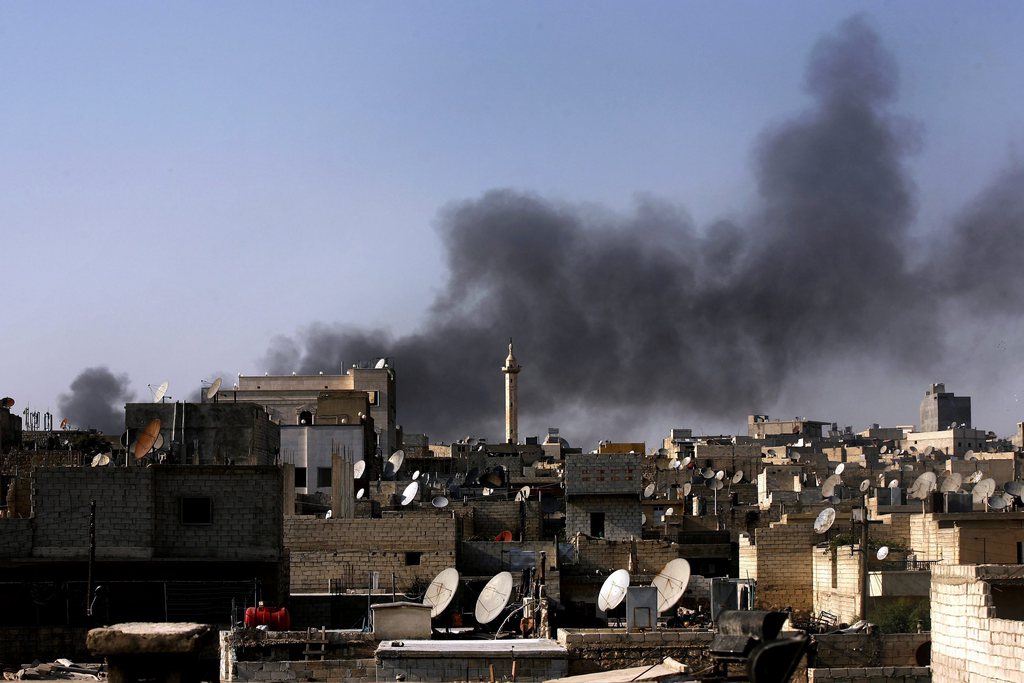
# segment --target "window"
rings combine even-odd
[[[368,401],[371,406],[379,406],[379,391],[367,391]]]
[[[601,512],[592,512],[590,515],[590,536],[598,538],[603,538],[605,534],[605,513]]]
[[[298,424],[303,425],[313,425],[313,416],[311,411],[300,411],[298,418]]]
[[[331,475],[332,471],[330,467],[317,467],[317,488],[330,488],[332,484],[332,477]]]
[[[183,497],[179,499],[180,522],[185,525],[203,525],[212,523],[212,500],[208,497]]]
[[[420,552],[405,552],[405,566],[416,566],[420,565],[422,553]]]
[[[294,485],[298,488],[305,488],[307,485],[307,467],[295,467],[294,473],[295,477],[295,481]]]

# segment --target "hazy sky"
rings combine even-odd
[[[907,162],[915,210],[911,236],[926,245],[936,226],[949,224],[1000,172],[1019,160],[1024,137],[1024,3],[929,2],[603,2],[5,3],[0,6],[0,139],[4,163],[0,168],[1,262],[7,302],[0,353],[0,394],[13,396],[21,409],[57,411],[57,398],[84,368],[102,366],[127,375],[137,398],[167,379],[172,397],[184,398],[217,374],[262,374],[274,335],[298,335],[315,322],[414,333],[447,280],[447,264],[436,229],[438,213],[453,201],[473,200],[494,187],[530,192],[548,199],[624,211],[645,195],[682,207],[700,230],[721,218],[742,220],[756,194],[752,157],[764,132],[811,106],[803,78],[812,46],[850,15],[862,13],[894,57],[900,73],[898,94],[888,109],[906,119],[920,143]],[[760,411],[786,418],[798,414],[864,428],[869,422],[914,423],[927,381],[943,381],[956,393],[973,395],[975,425],[1007,434],[1022,416],[1020,323],[1015,316],[955,337],[954,352],[921,371],[902,373],[860,358],[791,378]],[[734,416],[673,414],[641,427],[623,427],[606,438],[652,438],[675,426],[742,432],[749,406],[738,406]],[[895,317],[865,322],[907,337],[919,333]],[[555,418],[528,415],[523,433],[541,433]],[[523,349],[523,386],[542,348]],[[495,386],[505,350],[493,348]],[[571,413],[555,416],[571,438]],[[940,325],[957,329],[953,314]]]

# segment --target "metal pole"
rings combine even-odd
[[[867,495],[866,492],[862,498],[863,511],[861,537],[861,561],[862,583],[862,595],[860,615],[861,620],[867,621],[867,606],[869,591],[869,578],[867,568],[868,546],[868,530],[869,526],[867,502]]]
[[[96,500],[90,500],[89,541],[90,545],[87,575],[86,614],[88,617],[92,617],[93,567],[94,569],[96,543],[95,538],[96,504]]]

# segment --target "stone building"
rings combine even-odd
[[[640,538],[642,521],[640,499],[643,487],[641,467],[642,453],[603,453],[599,454],[571,454],[566,456],[564,472],[566,507],[566,536],[571,537],[578,533],[611,540],[628,540],[632,537]]]
[[[319,397],[323,392],[354,391],[366,393],[369,402],[371,415],[375,427],[379,454],[386,458],[399,447],[401,440],[396,422],[396,392],[395,371],[388,359],[381,359],[375,363],[357,363],[340,375],[267,375],[259,376],[239,375],[234,389],[224,389],[215,397],[215,401],[249,401],[264,406],[274,422],[281,424],[317,424],[321,421]],[[353,422],[359,416],[349,416]]]
[[[931,384],[927,390],[920,406],[920,424],[918,428],[920,432],[935,432],[950,429],[952,424],[963,428],[971,428],[971,398],[966,396],[956,396],[950,392],[946,392],[944,383]]]

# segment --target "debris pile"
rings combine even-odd
[[[106,671],[103,664],[77,664],[67,659],[59,658],[50,663],[41,663],[37,660],[31,664],[25,664],[18,670],[5,668],[3,674],[4,679],[9,681],[16,680],[64,679],[93,680],[106,679]]]

